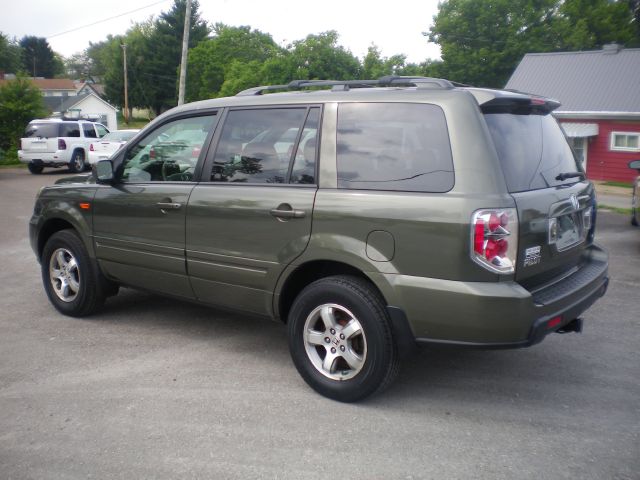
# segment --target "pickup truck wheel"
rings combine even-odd
[[[384,303],[376,291],[367,283],[355,277],[335,276],[321,279],[308,285],[294,301],[288,319],[289,347],[294,364],[305,381],[315,390],[326,397],[345,402],[357,401],[381,390],[390,384],[397,374],[399,364],[397,352]]]
[[[38,174],[42,173],[44,167],[41,165],[37,165],[31,162],[27,164],[27,165],[29,172],[33,174]]]
[[[52,235],[46,243],[43,252],[41,262],[41,270],[44,287],[51,302],[57,310],[64,314],[78,317],[88,315],[100,307],[104,301],[105,296],[101,287],[99,274],[96,270],[80,238],[71,230],[62,230]]]
[[[85,163],[84,152],[81,150],[75,150],[72,156],[71,160],[69,164],[69,170],[73,173],[79,173],[85,171]]]

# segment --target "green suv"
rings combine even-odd
[[[155,119],[111,159],[97,163],[91,177],[74,177],[39,192],[30,226],[31,244],[42,266],[43,283],[49,299],[60,312],[74,316],[88,315],[124,285],[178,298],[261,315],[287,324],[290,350],[295,366],[308,384],[323,395],[342,401],[355,401],[382,389],[394,379],[400,360],[422,342],[500,348],[529,346],[542,340],[547,333],[581,331],[581,314],[603,294],[608,286],[608,255],[594,243],[595,193],[551,113],[559,104],[553,100],[516,92],[471,88],[440,79],[416,77],[385,77],[374,81],[301,81],[243,91],[234,97],[208,100],[177,107]]]

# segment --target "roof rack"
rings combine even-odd
[[[244,90],[236,94],[236,96],[246,96],[261,95],[266,92],[280,90],[298,90],[306,88],[321,87],[332,87],[332,91],[347,91],[352,88],[403,86],[414,86],[418,88],[432,88],[451,89],[457,86],[466,86],[461,84],[457,84],[445,79],[416,76],[392,76],[391,75],[381,77],[375,80],[295,80],[283,85],[260,86]]]

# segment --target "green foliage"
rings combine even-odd
[[[249,26],[231,27],[217,23],[214,27],[215,36],[202,42],[189,52],[186,92],[186,99],[189,101],[220,96],[220,91],[226,79],[229,79],[224,91],[230,91],[230,84],[243,85],[249,84],[253,81],[259,81],[260,77],[238,64],[252,65],[254,69],[262,69],[261,64],[277,56],[281,51],[270,35],[264,33],[258,30],[252,30]],[[247,78],[236,78],[237,74],[241,74]]]
[[[410,63],[406,63],[406,56],[401,54],[397,54],[390,57],[382,57],[380,52],[377,46],[372,44],[368,49],[367,55],[364,58],[362,64],[361,79],[376,79],[388,75],[417,76],[425,75],[425,64],[421,65]]]
[[[441,3],[433,25],[428,33],[429,40],[441,45],[442,61],[435,69],[439,74],[452,80],[482,86],[502,88],[525,53],[575,50],[585,50],[599,48],[606,43],[615,42],[629,46],[640,46],[640,2],[636,0],[617,1],[601,0],[446,0]]]
[[[49,78],[53,78],[64,74],[64,65],[61,58],[54,53],[46,39],[42,37],[30,36],[26,36],[21,39],[19,44],[22,50],[23,68],[30,76]]]
[[[114,105],[124,106],[123,50],[121,45],[126,45],[128,80],[128,102],[130,108],[151,108],[157,114],[177,104],[177,74],[180,62],[184,19],[186,0],[175,0],[172,9],[162,14],[159,18],[136,24],[122,36],[108,36],[105,41],[90,46],[87,53],[98,72],[104,71],[103,77],[106,98]],[[194,48],[208,35],[209,27],[199,17],[197,0],[192,2],[189,47]]]
[[[429,33],[430,41],[440,44],[443,63],[438,69],[448,78],[452,80],[481,86],[502,87],[523,55],[528,52],[541,52],[555,50],[561,46],[553,28],[553,17],[556,7],[557,0],[447,0],[440,4],[440,8]]]
[[[174,5],[170,11],[162,13],[154,23],[154,28],[150,30],[141,81],[152,86],[151,92],[147,92],[147,96],[150,102],[149,106],[158,114],[167,109],[177,104],[177,91],[178,71],[181,59],[181,55],[184,21],[186,9],[186,0],[174,0]],[[194,48],[209,35],[209,26],[200,19],[198,11],[199,7],[197,0],[192,1],[190,25],[189,47]]]
[[[232,95],[243,89],[264,84],[284,84],[294,79],[358,79],[362,68],[359,60],[343,47],[338,44],[338,33],[331,31],[309,36],[290,45],[286,49],[278,46],[269,35],[246,26],[240,27],[231,27],[218,23],[215,27],[216,35],[190,51],[187,80],[187,96],[188,101]],[[404,62],[403,56],[396,56],[391,62],[396,61],[398,57]]]
[[[3,71],[7,73],[16,73],[22,70],[22,50],[15,40],[10,39],[0,32],[0,71]]]
[[[289,48],[293,64],[295,79],[327,79],[342,80],[359,78],[361,68],[359,60],[343,47],[338,44],[338,33],[334,31],[329,31],[314,35],[309,35],[303,40],[293,42],[293,49]]]
[[[0,88],[0,151],[10,152],[14,152],[18,146],[19,141],[26,126],[32,119],[44,116],[46,112],[40,91],[27,79],[19,76],[17,79],[4,83]]]
[[[639,29],[640,2],[634,1],[629,2],[623,1],[612,2],[608,0],[566,0],[559,5],[559,14],[561,22],[560,29],[564,47],[571,50],[582,50],[598,48],[607,43],[615,42],[629,47],[640,46],[640,33]],[[634,19],[634,8],[636,17]]]

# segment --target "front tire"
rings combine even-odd
[[[51,302],[57,310],[66,315],[77,317],[89,315],[101,307],[105,299],[104,289],[101,283],[101,274],[97,272],[80,238],[71,230],[62,230],[52,235],[45,244],[41,260],[41,269],[43,284],[48,297]]]
[[[69,170],[73,173],[79,173],[84,171],[86,166],[85,161],[85,156],[83,150],[74,150],[71,160],[69,164]]]
[[[334,276],[318,280],[307,286],[294,301],[288,319],[289,346],[293,361],[299,373],[312,388],[324,396],[343,402],[351,402],[359,400],[380,391],[390,384],[397,374],[399,363],[396,345],[392,336],[389,319],[382,299],[375,289],[368,283],[356,277],[344,276]]]

